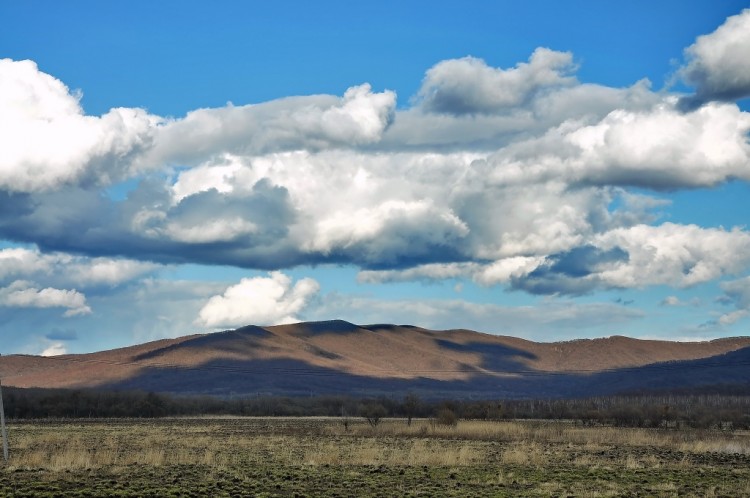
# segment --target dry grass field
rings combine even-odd
[[[460,421],[456,427],[439,426],[428,420],[418,420],[407,426],[404,420],[386,420],[374,429],[359,419],[351,419],[347,429],[340,419],[288,418],[175,418],[150,420],[86,420],[12,422],[9,427],[11,456],[0,472],[0,494],[7,496],[446,496],[674,496],[727,497],[750,496],[750,434],[735,432],[594,427],[580,427],[564,422],[486,422]]]

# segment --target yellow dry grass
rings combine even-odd
[[[483,465],[491,461],[503,466],[543,467],[558,464],[586,467],[616,467],[629,470],[652,469],[665,466],[690,467],[694,455],[721,453],[750,455],[750,434],[695,431],[673,431],[649,429],[623,429],[607,427],[577,427],[569,423],[512,421],[508,422],[460,421],[456,427],[439,426],[428,420],[418,420],[408,427],[403,420],[386,420],[374,430],[361,420],[353,420],[347,431],[336,419],[322,419],[305,422],[310,430],[296,430],[294,419],[276,420],[269,425],[272,429],[256,430],[249,419],[207,419],[185,423],[179,419],[158,424],[134,421],[123,424],[110,424],[104,421],[79,425],[64,422],[39,426],[31,424],[11,427],[11,458],[6,468],[44,469],[55,472],[70,470],[108,468],[115,469],[131,465],[162,466],[192,464],[224,469],[250,462],[273,462],[283,465],[311,465],[462,466]],[[682,459],[666,461],[653,452],[654,448],[682,453]],[[226,425],[237,428],[227,432]]]
[[[515,441],[568,443],[582,446],[590,451],[614,445],[619,446],[665,448],[694,453],[729,453],[750,454],[750,435],[740,432],[730,432],[687,430],[669,430],[638,428],[622,428],[605,426],[593,427],[582,427],[563,421],[462,421],[455,427],[437,425],[429,421],[418,421],[408,426],[400,420],[387,420],[376,429],[379,435],[402,436],[442,437],[446,438],[489,441]],[[355,433],[367,433],[370,429],[361,425],[353,429]]]
[[[339,465],[345,462],[354,465],[421,466],[425,465],[436,466],[461,466],[470,465],[478,462],[481,456],[480,450],[474,445],[468,443],[451,446],[450,450],[438,441],[426,439],[416,439],[406,442],[402,445],[384,445],[382,441],[375,439],[358,440],[353,444],[343,444],[339,441],[330,441],[307,451],[304,456],[304,463],[310,465],[332,464]]]

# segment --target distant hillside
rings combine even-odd
[[[250,326],[231,331],[163,340],[98,353],[52,357],[13,355],[0,358],[0,372],[3,384],[21,387],[44,387],[133,389],[180,394],[241,395],[282,395],[345,394],[366,396],[414,391],[426,397],[496,398],[589,396],[645,389],[650,390],[705,388],[715,385],[747,385],[750,381],[750,337],[743,337],[693,343],[637,340],[623,337],[543,343],[464,330],[433,331],[411,326],[383,325],[358,326],[342,320],[267,327]]]

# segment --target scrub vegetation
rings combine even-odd
[[[266,396],[227,398],[207,396],[178,396],[138,391],[117,391],[4,388],[5,414],[12,419],[59,418],[149,418],[171,416],[229,415],[262,417],[300,416],[364,417],[373,428],[385,417],[407,418],[407,423],[414,417],[441,419],[446,425],[453,425],[459,419],[482,420],[514,420],[519,419],[570,420],[582,425],[610,425],[622,427],[721,428],[750,429],[750,392],[746,386],[732,387],[711,386],[710,393],[696,390],[666,394],[643,393],[626,395],[568,399],[446,400],[421,399],[416,393],[408,393],[402,398],[380,396],[367,399],[342,396],[290,397]]]
[[[221,417],[122,419],[13,420],[9,425],[10,457],[0,473],[0,494],[8,496],[348,496],[703,496],[750,496],[750,433],[742,430],[659,427],[626,428],[600,425],[586,426],[570,421],[452,420],[445,424],[440,418],[382,419],[374,426],[363,417]]]

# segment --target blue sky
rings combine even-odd
[[[359,323],[396,322],[441,329],[461,327],[546,341],[615,335],[686,340],[746,335],[750,317],[749,183],[750,12],[746,2],[549,2],[278,2],[0,2],[0,7],[0,354],[86,352],[162,338],[256,324],[340,318]]]

